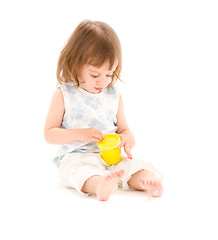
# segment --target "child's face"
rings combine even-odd
[[[96,94],[99,93],[111,83],[113,73],[116,69],[118,62],[116,61],[111,70],[109,70],[110,66],[109,61],[106,61],[102,66],[98,68],[88,64],[85,64],[77,73],[77,77],[79,82],[79,86],[88,92]]]

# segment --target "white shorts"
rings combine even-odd
[[[127,191],[129,188],[128,182],[133,174],[140,170],[144,169],[149,171],[153,173],[161,180],[162,176],[160,172],[159,172],[153,167],[151,163],[148,163],[142,160],[136,159],[129,159],[125,157],[122,158],[122,161],[115,165],[107,165],[105,161],[101,158],[100,154],[92,153],[68,153],[61,158],[59,168],[59,174],[62,182],[65,186],[74,188],[79,192],[85,194],[81,190],[86,180],[95,175],[99,175],[101,176],[109,174],[111,172],[118,171],[122,169],[124,170],[124,174],[122,177],[121,181],[117,186]]]

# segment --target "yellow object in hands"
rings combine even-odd
[[[121,154],[121,150],[117,148],[120,144],[121,140],[119,136],[115,134],[106,134],[108,135],[104,135],[104,139],[96,144],[99,146],[101,152],[101,156],[105,162],[109,165],[116,164],[122,160]]]

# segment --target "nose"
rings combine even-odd
[[[96,82],[98,84],[96,85],[101,85],[107,82],[107,78],[105,77],[100,77],[102,78],[98,78]]]

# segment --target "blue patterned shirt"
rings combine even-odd
[[[119,92],[115,86],[113,86],[103,89],[100,93],[96,94],[90,93],[81,88],[74,88],[73,84],[64,84],[57,86],[61,89],[64,98],[65,112],[62,122],[62,128],[69,129],[93,128],[97,128],[105,134],[115,133],[117,129],[116,123],[118,118],[116,118],[118,107],[119,99],[120,95]],[[77,141],[71,143],[62,145],[58,153],[58,158],[62,156],[67,153],[74,152],[88,152],[99,153],[99,149],[96,142],[85,143],[81,141]]]

